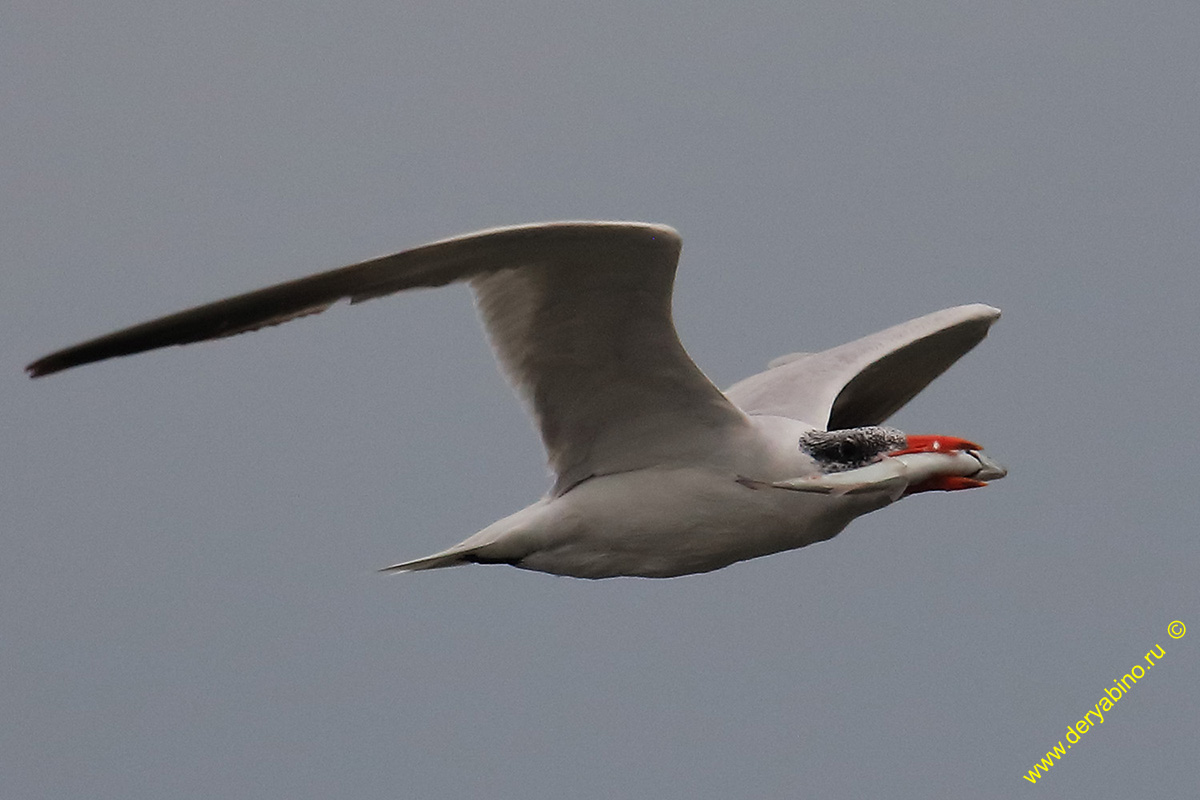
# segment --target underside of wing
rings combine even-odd
[[[412,288],[441,286],[485,272],[514,267],[562,247],[585,246],[594,239],[655,243],[678,250],[678,236],[671,228],[638,223],[570,222],[496,228],[449,239],[291,281],[206,304],[114,332],[47,355],[25,367],[32,377],[39,377],[89,363],[165,347],[223,338],[322,312],[342,299],[355,303]]]
[[[941,310],[825,351],[778,358],[768,370],[738,382],[725,395],[745,413],[791,417],[830,430],[881,424],[983,339],[1001,312],[982,303]]]
[[[504,372],[532,410],[558,480],[553,491],[560,494],[590,476],[674,464],[697,464],[731,446],[734,430],[746,428],[748,421],[693,363],[679,341],[671,317],[671,296],[680,243],[675,237],[658,236],[653,242],[613,237],[561,248],[548,258],[513,269],[480,274],[470,280],[479,311]]]
[[[533,410],[561,492],[592,474],[635,469],[711,452],[723,429],[746,424],[745,418],[701,373],[679,343],[671,318],[671,294],[681,240],[670,227],[621,222],[569,222],[501,228],[458,237],[214,302],[118,331],[51,354],[26,367],[34,378],[92,362],[164,347],[226,337],[321,312],[341,299],[355,303],[409,289],[469,280],[502,368]]]

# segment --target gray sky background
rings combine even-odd
[[[4,797],[500,798],[1195,797],[1200,780],[1200,609],[1196,479],[1200,217],[1200,8],[1195,2],[629,3],[17,3],[6,4],[0,29],[3,279],[0,306],[4,457],[0,463],[0,780]],[[825,348],[941,307],[980,300],[1005,310],[989,339],[891,420],[905,430],[970,436],[1011,468],[1010,478],[981,491],[919,496],[857,522],[834,541],[682,580],[581,582],[493,566],[383,577],[374,568],[441,549],[534,499],[548,487],[539,440],[495,368],[464,287],[412,293],[221,343],[140,355],[32,383],[20,367],[56,347],[189,305],[482,227],[572,217],[668,222],[685,237],[675,308],[684,345],[722,387],[787,351]],[[1021,777],[1154,644],[1167,654],[1035,787]],[[1177,641],[1165,629],[1177,618],[1193,631]]]

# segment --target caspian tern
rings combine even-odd
[[[944,309],[824,352],[787,355],[722,394],[694,364],[676,337],[670,299],[682,241],[670,227],[630,222],[564,222],[491,229],[446,240],[203,305],[112,333],[48,355],[26,367],[34,377],[117,356],[238,334],[323,311],[342,298],[355,303],[412,288],[467,281],[503,371],[531,409],[556,480],[545,497],[441,552],[384,569],[406,572],[471,563],[501,563],[548,573],[589,578],[620,576],[668,577],[701,572],[832,538],[855,518],[915,492],[971,488],[1007,474],[968,440],[947,436],[910,436],[879,425],[984,338],[1000,311],[980,304]]]

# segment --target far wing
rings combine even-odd
[[[1000,317],[1000,310],[981,304],[972,304],[935,312],[826,351],[776,359],[772,368],[736,383],[725,395],[745,413],[791,417],[828,430],[881,424],[984,338],[992,324]]]
[[[678,341],[671,317],[671,294],[681,240],[671,228],[635,223],[549,223],[496,229],[451,239],[207,304],[119,331],[48,355],[26,367],[34,377],[105,359],[165,347],[225,337],[320,312],[343,298],[354,303],[411,288],[438,286],[465,279],[471,283],[480,312],[505,373],[531,407],[562,491],[593,474],[624,471],[677,460],[694,461],[713,451],[727,430],[749,424],[696,367]]]

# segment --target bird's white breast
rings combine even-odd
[[[496,524],[490,534],[492,542],[480,555],[513,561],[522,568],[580,577],[607,577],[617,575],[664,577],[714,570],[734,562],[802,546],[832,537],[856,516],[869,510],[863,503],[887,502],[875,499],[830,497],[752,485],[810,474],[816,469],[812,459],[800,452],[797,439],[808,426],[785,418],[756,418],[752,433],[701,465],[673,465],[593,477],[559,497],[547,498]]]

